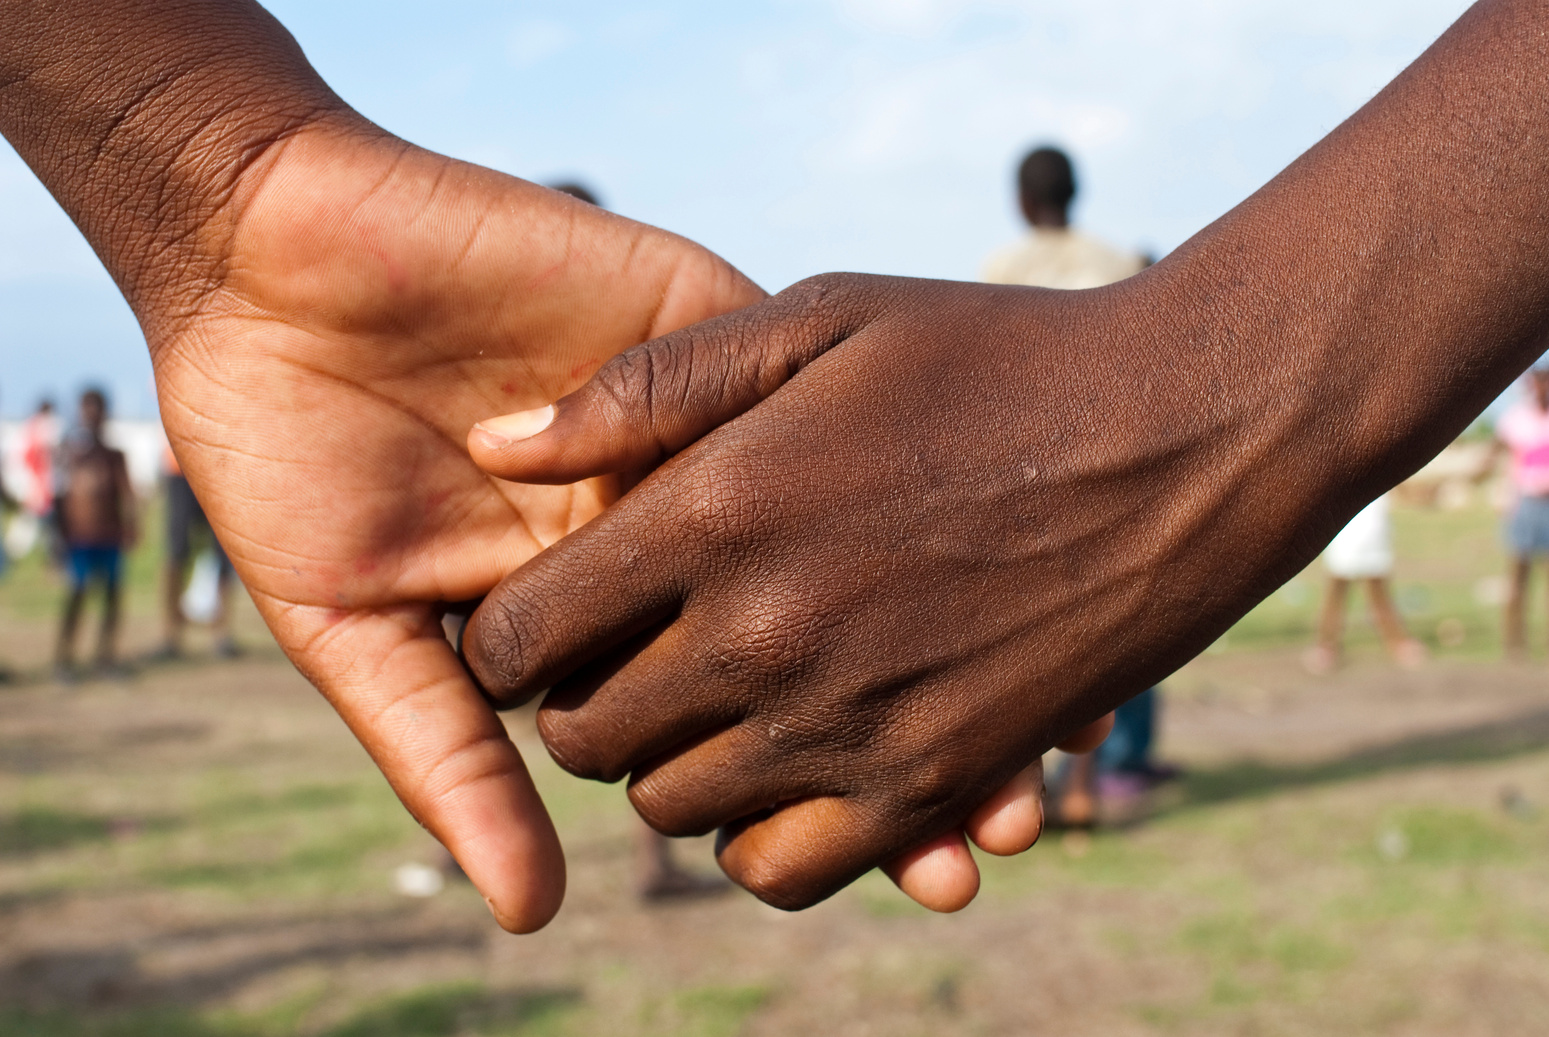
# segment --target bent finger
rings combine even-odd
[[[846,296],[849,283],[842,275],[809,280],[765,302],[691,326],[625,351],[605,363],[584,386],[550,406],[482,420],[468,434],[468,449],[475,463],[491,475],[519,482],[563,484],[602,474],[645,471],[767,398],[807,365],[863,325],[867,315]]]
[[[344,613],[309,607],[276,607],[269,603],[275,631],[293,650],[292,659],[323,692],[371,756],[411,814],[447,847],[483,895],[500,926],[514,933],[531,932],[544,926],[557,912],[565,891],[565,867],[558,837],[518,751],[492,708],[480,696],[444,636],[438,616],[429,605]]]
[[[965,833],[980,849],[998,856],[1010,856],[1024,852],[1035,844],[1041,834],[1044,822],[1043,801],[1044,790],[1043,763],[1039,760],[1019,773],[970,815],[964,826]]]
[[[963,909],[976,897],[980,884],[980,874],[961,830],[954,830],[901,855],[883,865],[882,869],[901,891],[927,909],[942,913],[952,913]]]
[[[676,556],[672,535],[651,527],[653,515],[643,517],[613,511],[568,536],[506,577],[481,603],[465,626],[460,650],[471,674],[494,703],[503,708],[519,705],[593,661],[605,657],[636,636],[667,621],[680,604],[673,566]]]

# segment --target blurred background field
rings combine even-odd
[[[1400,607],[1434,658],[1416,674],[1390,668],[1358,608],[1346,667],[1331,678],[1310,678],[1299,669],[1322,585],[1317,565],[1292,581],[1166,686],[1163,751],[1190,771],[1137,821],[1086,834],[1052,834],[1021,859],[986,861],[982,897],[957,917],[927,916],[875,875],[799,916],[772,911],[738,892],[670,907],[640,905],[629,888],[630,816],[621,789],[570,780],[545,757],[525,712],[509,719],[555,816],[571,862],[570,898],[556,923],[533,937],[500,934],[473,889],[455,879],[429,897],[397,890],[404,865],[435,866],[438,848],[409,819],[344,727],[278,653],[246,601],[237,626],[248,653],[235,663],[217,662],[198,641],[181,663],[139,667],[131,680],[62,687],[47,680],[57,582],[38,557],[22,563],[0,586],[0,654],[19,674],[0,690],[0,1033],[22,1037],[428,1037],[432,1035],[1099,1034],[1532,1034],[1549,1026],[1549,696],[1540,610],[1534,664],[1500,663],[1496,515],[1479,501],[1458,509],[1396,507]],[[155,538],[135,555],[127,641],[132,652],[155,646]],[[699,869],[714,867],[706,840],[682,853]]]

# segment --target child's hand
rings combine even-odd
[[[1012,779],[973,812],[963,826],[907,852],[882,865],[882,870],[910,897],[933,911],[949,912],[959,910],[972,901],[979,888],[979,871],[966,844],[969,839],[983,851],[1002,857],[1026,852],[1040,838],[1044,822],[1044,765],[1041,758]],[[1067,753],[1081,754],[1095,751],[1113,727],[1113,713],[1099,720],[1056,747]]]
[[[1051,573],[1015,574],[1021,566],[1077,564],[1072,546],[1036,550],[1017,521],[1128,521],[1131,510],[1083,512],[1034,429],[954,403],[1039,386],[1038,380],[1010,366],[1057,345],[1037,327],[1060,319],[1043,306],[1075,301],[1056,293],[858,277],[832,279],[624,354],[559,405],[481,423],[468,437],[474,460],[498,476],[538,483],[663,465],[606,516],[508,579],[475,616],[466,644],[472,669],[499,702],[552,686],[538,723],[556,759],[578,774],[614,780],[632,772],[631,798],[645,818],[671,835],[722,828],[721,861],[729,873],[776,903],[805,904],[880,862],[915,899],[941,911],[966,905],[978,886],[967,838],[991,852],[1017,853],[1032,844],[1042,824],[1039,725],[1069,706],[1049,668],[1081,641],[1038,610],[1065,599]],[[995,359],[964,363],[953,331],[934,339],[926,329],[949,316],[989,316],[969,334],[999,344]],[[1017,639],[991,653],[1004,657],[963,686],[937,673],[980,668],[976,655],[1004,636]],[[1131,616],[1128,590],[1117,588],[1101,628]],[[603,551],[557,586],[546,570]],[[905,373],[920,384],[876,393],[875,381]],[[971,499],[950,503],[933,486],[978,487]],[[643,644],[634,635],[672,615],[667,633]],[[1047,492],[1030,485],[1027,465],[1043,466]],[[633,530],[633,541],[603,540],[620,521]],[[1098,529],[1097,537],[1117,544],[1139,532]],[[971,556],[991,544],[1001,561],[985,566]],[[1006,738],[1004,757],[973,747]],[[1055,729],[1051,742],[1096,741]],[[725,602],[705,586],[737,586]],[[784,862],[773,882],[764,861]],[[918,425],[940,416],[944,431]],[[1032,342],[1010,338],[1020,324]]]

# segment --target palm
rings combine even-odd
[[[412,811],[454,850],[510,927],[541,924],[563,885],[556,840],[501,724],[474,691],[439,629],[440,605],[485,594],[507,572],[598,512],[609,500],[607,484],[536,488],[495,482],[471,464],[463,442],[479,418],[548,403],[580,385],[603,360],[622,349],[685,324],[756,300],[758,289],[699,247],[524,183],[380,139],[367,141],[315,134],[292,141],[244,198],[225,273],[196,312],[154,346],[166,427],[228,550],[279,642],[359,735]]]

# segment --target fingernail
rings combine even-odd
[[[552,423],[557,409],[552,405],[543,407],[514,413],[483,420],[476,425],[475,429],[496,440],[508,443],[527,439],[540,433]]]
[[[498,925],[509,931],[512,929],[510,922],[506,917],[497,907],[493,898],[485,895],[484,899],[488,909]]]

